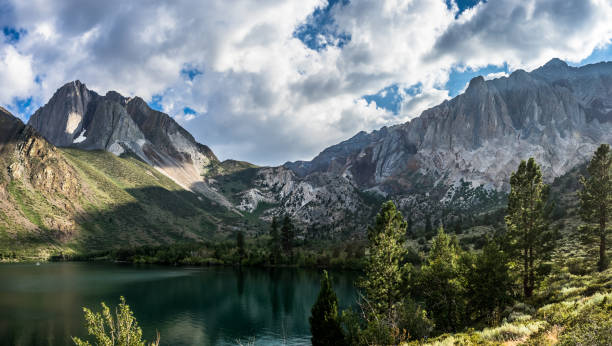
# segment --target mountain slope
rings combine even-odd
[[[0,108],[0,253],[4,257],[14,253],[19,257],[44,258],[52,254],[98,250],[146,245],[155,245],[186,241],[198,241],[225,236],[236,224],[246,228],[239,216],[216,203],[184,189],[133,154],[125,154],[120,157],[101,150],[86,150],[71,148],[59,149],[49,143],[31,127],[24,124],[5,110]]]
[[[166,114],[153,110],[140,97],[126,98],[113,91],[108,92],[104,97],[90,90],[78,80],[65,85],[58,89],[48,103],[35,112],[27,123],[37,130],[51,143],[59,147],[69,147],[90,150],[104,150],[119,155],[127,152],[132,153],[171,179],[185,189],[200,193],[208,198],[228,207],[233,207],[223,196],[212,189],[201,178],[207,172],[203,169],[213,162],[219,162],[213,152],[206,146],[196,142],[191,135]]]

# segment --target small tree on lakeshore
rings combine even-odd
[[[275,264],[280,262],[281,250],[281,244],[278,221],[276,217],[273,217],[272,222],[270,228],[270,234],[271,238],[270,242],[271,262],[275,263]]]
[[[245,250],[245,240],[244,233],[240,230],[237,234],[237,240],[236,238],[237,247],[240,263],[241,263],[244,258],[246,253]]]
[[[282,222],[281,231],[281,241],[282,249],[288,256],[292,256],[293,252],[294,235],[294,227],[289,216],[285,215]]]
[[[401,301],[402,272],[401,261],[405,255],[404,240],[407,225],[402,216],[392,201],[383,203],[381,210],[376,217],[374,225],[368,228],[369,255],[365,267],[365,274],[358,284],[364,291],[364,296],[372,314],[379,316],[391,316],[397,302]]]
[[[344,334],[340,322],[338,314],[338,300],[333,288],[327,271],[323,271],[320,291],[317,300],[311,310],[311,315],[309,320],[312,337],[311,341],[313,346],[336,345],[346,345]]]

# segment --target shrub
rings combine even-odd
[[[95,313],[84,307],[83,310],[85,314],[86,325],[89,334],[95,338],[95,344],[101,346],[146,346],[146,341],[142,340],[142,331],[129,307],[126,303],[124,297],[120,297],[120,303],[116,309],[113,317],[108,306],[103,302],[101,303],[102,311]],[[77,346],[91,346],[90,341],[84,341],[76,337],[72,337],[74,342]],[[159,333],[156,341],[150,344],[152,346],[159,346]]]

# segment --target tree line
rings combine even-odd
[[[455,236],[449,236],[440,226],[423,264],[415,267],[407,259],[406,235],[409,224],[392,201],[385,202],[368,232],[368,251],[363,275],[357,283],[361,293],[356,308],[338,313],[338,303],[328,273],[323,274],[320,293],[312,309],[310,320],[313,345],[346,345],[397,344],[410,340],[417,340],[447,332],[456,332],[472,326],[496,325],[500,323],[503,310],[517,300],[527,302],[531,300],[537,287],[550,271],[550,260],[558,236],[550,228],[549,187],[543,181],[541,167],[531,158],[521,162],[510,178],[511,187],[505,219],[506,232],[496,237],[487,239],[484,247],[478,252],[462,250]],[[588,175],[580,178],[582,189],[579,193],[581,218],[584,223],[581,229],[586,239],[593,240],[599,245],[597,269],[603,272],[609,265],[606,245],[609,219],[612,206],[612,156],[609,145],[603,144],[597,150],[587,167]]]

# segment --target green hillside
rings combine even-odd
[[[60,253],[88,252],[98,250],[199,241],[225,237],[231,230],[232,225],[248,226],[247,221],[253,224],[258,222],[256,218],[245,218],[205,198],[185,190],[150,166],[131,155],[117,157],[110,153],[101,151],[87,151],[75,149],[60,149],[59,154],[75,170],[80,191],[75,196],[69,197],[60,193],[46,194],[22,179],[9,179],[3,176],[9,204],[14,206],[15,211],[5,210],[0,213],[0,252],[3,257],[38,258]]]

